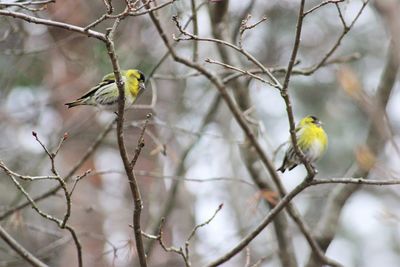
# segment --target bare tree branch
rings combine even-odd
[[[294,150],[299,157],[306,168],[308,174],[306,179],[313,179],[315,175],[315,170],[311,165],[306,159],[303,153],[299,148],[297,142],[294,118],[291,101],[288,92],[288,88],[290,80],[292,70],[296,60],[297,53],[300,43],[301,32],[302,28],[303,16],[304,5],[305,1],[303,0],[300,3],[299,13],[297,22],[295,39],[293,48],[291,56],[288,65],[286,73],[281,91],[281,95],[285,101],[288,118],[289,122],[290,130],[290,135]]]
[[[23,13],[11,11],[3,9],[0,9],[0,16],[7,16],[21,19],[28,22],[38,24],[50,26],[59,28],[73,32],[75,32],[91,37],[98,39],[104,42],[106,40],[106,36],[103,34],[99,32],[91,30],[86,30],[86,28],[81,27],[69,24],[51,20],[39,18],[27,15]]]
[[[161,220],[161,223],[159,227],[158,235],[156,236],[144,233],[143,231],[142,235],[145,237],[152,240],[157,240],[162,248],[167,252],[172,252],[177,254],[181,256],[183,259],[186,267],[191,267],[192,265],[190,259],[190,241],[196,233],[198,229],[207,225],[214,219],[218,212],[222,209],[223,205],[224,204],[220,204],[211,217],[206,221],[202,223],[195,226],[190,233],[185,242],[185,245],[180,247],[168,246],[164,243],[163,238],[163,227],[165,223],[164,219]]]
[[[139,258],[140,266],[145,267],[147,266],[146,257],[142,238],[140,222],[142,206],[143,206],[139,189],[135,175],[133,171],[133,167],[128,157],[124,139],[123,124],[124,126],[125,97],[124,83],[121,76],[120,69],[115,51],[113,37],[114,39],[114,33],[121,19],[117,18],[114,23],[112,28],[107,30],[105,43],[112,64],[116,82],[119,92],[118,107],[117,130],[117,137],[120,155],[124,165],[125,170],[128,180],[134,202],[133,222],[136,247]]]
[[[82,250],[80,242],[76,234],[76,231],[70,226],[66,224],[67,220],[69,216],[65,215],[63,220],[61,220],[49,214],[44,212],[40,209],[32,198],[24,188],[4,164],[4,163],[0,162],[0,166],[4,171],[11,179],[14,184],[18,189],[25,197],[29,202],[32,207],[38,214],[44,218],[57,224],[61,229],[65,229],[69,231],[72,236],[73,240],[74,240],[77,251],[78,262],[78,266],[81,267],[83,266],[82,254]]]
[[[78,170],[86,161],[96,150],[100,145],[104,139],[111,130],[116,122],[116,119],[107,125],[104,129],[97,137],[93,143],[86,151],[82,157],[71,169],[65,177],[65,181],[68,181]],[[11,215],[15,212],[24,208],[30,205],[30,201],[26,201],[22,203],[3,212],[0,216],[0,221],[3,220]],[[59,185],[47,191],[36,197],[32,197],[35,202],[38,202],[48,198],[49,197],[56,194],[62,187]]]
[[[304,17],[320,8],[328,4],[332,4],[331,3],[335,4],[345,1],[343,0],[327,0],[325,1],[324,1],[317,5],[307,11],[306,10],[303,14],[303,18]]]

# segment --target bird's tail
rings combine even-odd
[[[281,164],[283,165],[276,170],[279,171],[282,173],[284,173],[286,169],[284,165],[285,164]]]
[[[284,173],[287,167],[286,164],[287,166],[287,155],[285,155],[284,159],[281,166],[276,170],[279,171],[282,173]]]
[[[81,105],[85,105],[85,101],[82,99],[77,100],[72,102],[66,103],[64,104],[69,108],[70,108]]]

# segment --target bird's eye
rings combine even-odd
[[[145,82],[145,78],[144,74],[140,73],[139,74],[139,81],[144,82]]]

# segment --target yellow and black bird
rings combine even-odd
[[[119,93],[115,77],[113,72],[104,76],[101,82],[92,88],[82,96],[76,100],[65,104],[70,108],[81,105],[89,105],[114,109],[116,109],[119,97]],[[125,92],[125,108],[128,108],[133,105],[145,88],[145,78],[144,74],[140,71],[135,69],[130,69],[121,71],[121,76],[124,82]]]
[[[322,127],[322,123],[317,117],[309,115],[305,117],[300,121],[296,127],[296,135],[297,143],[299,148],[303,153],[305,157],[311,164],[315,162],[321,158],[325,152],[327,148],[328,144],[328,139],[327,135]],[[277,170],[284,173],[286,169],[291,170],[301,163],[300,158],[296,155],[295,151],[291,142],[287,150],[282,164]]]

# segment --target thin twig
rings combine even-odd
[[[348,27],[343,15],[339,5],[338,3],[335,3],[336,9],[337,9],[340,20],[343,26],[343,29],[347,29]]]
[[[240,30],[242,23],[242,22],[246,17],[249,13],[250,14],[256,2],[256,0],[250,0],[252,1],[248,1],[248,3],[246,7],[243,10],[240,16],[239,15],[240,20],[237,20],[237,22],[232,31],[232,38],[230,38],[234,41],[236,40]]]
[[[303,18],[304,17],[316,10],[328,4],[332,3],[336,4],[345,1],[343,0],[328,0],[324,1],[317,5],[307,11],[306,10],[303,14]]]
[[[367,1],[362,1],[362,5],[355,17],[349,26],[345,26],[344,25],[343,30],[341,34],[338,38],[337,40],[332,47],[318,63],[313,66],[309,68],[305,68],[301,73],[301,74],[306,75],[310,75],[312,74],[325,64],[326,62],[332,55],[337,49],[341,43],[343,39],[352,28],[365,8],[369,2],[369,0],[365,0]],[[342,18],[342,25],[344,21]],[[345,23],[343,24],[345,25],[347,24]]]
[[[157,70],[168,57],[170,53],[170,52],[168,49],[163,56],[161,58],[155,65],[150,72],[148,76],[149,79],[148,78],[148,82],[151,77],[152,78]],[[183,28],[186,29],[189,25],[190,23],[193,19],[193,15],[192,14],[184,24]],[[209,1],[205,0],[196,7],[196,12],[202,7],[208,3],[208,2]],[[152,8],[150,8],[146,10],[148,11]],[[177,44],[173,44],[173,46],[175,45]],[[181,33],[179,36],[182,35]]]
[[[108,19],[123,19],[128,16],[135,17],[144,15],[150,12],[149,10],[139,12],[139,10],[143,8],[143,6],[142,6],[138,8],[133,8],[132,5],[127,5],[127,6],[122,12],[118,14],[114,14],[107,12],[108,13],[102,15],[97,19],[86,26],[84,29],[86,31],[96,26],[102,22]],[[154,7],[150,10],[155,11],[162,8],[175,2],[177,0],[171,0],[169,1]]]
[[[0,2],[0,8],[7,7],[18,7],[27,10],[31,12],[35,12],[42,11],[46,9],[48,4],[53,3],[55,3],[55,0],[45,0],[43,1],[29,1],[12,3],[8,3]],[[41,6],[39,7],[29,7],[31,6]]]
[[[9,173],[14,176],[20,179],[25,180],[33,181],[42,180],[56,180],[60,177],[56,176],[50,176],[52,175],[46,176],[34,176],[22,175],[14,172],[9,169],[6,166],[1,160],[0,162],[0,168],[4,170],[5,172]]]
[[[227,182],[238,183],[249,186],[254,189],[258,189],[256,185],[244,179],[237,177],[221,177],[199,178],[191,178],[179,175],[164,175],[160,173],[142,170],[136,170],[135,172],[137,176],[154,178],[161,179],[165,179],[179,181],[194,182],[198,183],[219,182]],[[105,170],[103,171],[91,172],[88,176],[108,174],[123,174],[124,172],[120,170]]]
[[[142,232],[142,235],[147,238],[151,240],[155,240],[159,242],[160,245],[165,252],[172,252],[177,254],[181,256],[184,261],[186,267],[191,267],[191,263],[189,262],[187,257],[182,247],[167,246],[164,242],[163,239],[163,229],[165,222],[165,218],[161,218],[161,222],[159,227],[157,236],[152,235]]]
[[[242,50],[243,48],[242,44],[243,40],[243,36],[246,31],[254,28],[261,23],[267,20],[267,19],[268,18],[264,17],[260,20],[257,22],[253,24],[247,25],[248,21],[251,19],[251,15],[249,13],[248,16],[244,19],[242,20],[241,25],[239,31],[239,36],[238,45]]]
[[[262,82],[267,84],[271,86],[275,86],[272,83],[250,72],[225,63],[219,62],[208,58],[204,60],[206,61],[205,62],[222,66],[228,69],[230,69],[238,72],[249,76]]]
[[[361,58],[361,54],[359,53],[354,53],[352,54],[331,59],[332,60],[326,60],[322,66],[327,66],[332,64],[347,63]],[[235,79],[236,79],[248,74],[244,73],[233,73],[223,79],[223,83],[225,84],[230,82]],[[310,75],[309,70],[310,69],[294,68],[292,70],[292,76],[295,75]],[[271,73],[284,73],[284,75],[287,71],[287,68],[285,67],[272,67],[274,68],[270,68]],[[258,69],[250,69],[246,71],[249,72],[253,74],[260,74],[264,73],[262,70]],[[192,73],[194,74],[190,74],[190,76],[197,76],[200,74],[198,73]],[[295,65],[300,64],[298,60],[295,64]]]
[[[67,188],[66,183],[60,176],[57,171],[55,165],[55,157],[56,157],[59,150],[64,141],[67,139],[68,135],[65,133],[61,139],[57,147],[55,152],[50,152],[47,148],[39,138],[38,134],[34,131],[32,131],[32,134],[36,140],[42,147],[45,152],[49,158],[51,163],[51,170],[52,172],[55,176],[57,181],[59,182],[60,186],[64,193],[67,208],[63,219],[60,228],[64,228],[70,216],[71,212],[71,202],[70,195]]]
[[[280,83],[279,82],[265,66],[261,63],[253,56],[245,50],[226,41],[212,38],[202,38],[186,31],[183,28],[178,21],[176,16],[172,16],[174,17],[172,18],[181,34],[182,34],[187,37],[186,38],[173,36],[174,41],[183,41],[188,40],[203,41],[216,43],[222,45],[224,45],[233,49],[237,51],[243,55],[257,66],[271,79],[274,88],[280,89],[281,87]]]
[[[91,172],[90,168],[89,170],[85,171],[86,172],[81,175],[75,178],[72,188],[70,191],[69,196],[70,194],[70,198],[71,197],[75,189],[78,182],[82,179],[87,176],[91,173]]]
[[[214,213],[209,219],[202,223],[197,225],[193,228],[185,242],[185,243],[184,247],[180,247],[168,246],[164,243],[163,238],[163,228],[165,224],[165,219],[163,216],[161,219],[160,225],[158,229],[158,233],[157,236],[149,234],[142,232],[142,235],[147,238],[151,240],[155,240],[158,241],[163,250],[167,252],[173,252],[180,255],[183,259],[186,267],[191,267],[190,256],[190,251],[189,249],[190,245],[190,241],[193,237],[199,228],[203,227],[207,225],[214,219],[218,212],[222,209],[223,205],[224,204],[220,204]]]
[[[90,147],[86,151],[82,157],[71,169],[65,177],[65,181],[68,181],[75,173],[86,161],[96,150],[113,127],[116,122],[116,120],[111,121],[98,136]],[[10,216],[15,212],[24,208],[30,205],[30,201],[26,201],[22,203],[3,212],[0,216],[0,221]],[[62,187],[59,185],[45,192],[38,196],[33,198],[34,201],[37,202],[41,201],[57,193]]]
[[[3,168],[3,169],[7,175],[11,178],[14,184],[18,189],[25,197],[29,202],[34,210],[42,217],[55,223],[62,229],[67,229],[71,234],[75,243],[75,244],[77,251],[78,262],[78,266],[81,267],[83,266],[82,259],[82,252],[81,245],[74,229],[70,226],[66,224],[66,218],[65,216],[63,221],[51,215],[44,212],[40,209],[32,198],[24,188],[12,174],[12,173],[8,172],[6,168]],[[2,165],[4,164],[0,164],[0,166]]]
[[[105,7],[106,5],[106,10],[107,14],[109,14],[113,13],[114,9],[112,5],[112,0],[103,0]]]
[[[185,253],[188,261],[190,262],[190,255],[189,251],[190,241],[196,233],[198,229],[207,225],[214,219],[218,212],[222,209],[223,205],[223,203],[221,203],[210,218],[204,222],[195,226],[189,235],[185,243]]]
[[[148,113],[146,117],[146,119],[143,126],[138,139],[137,144],[135,151],[135,153],[130,163],[130,168],[133,169],[136,164],[138,158],[141,152],[141,151],[145,144],[144,143],[144,135],[148,124],[150,119],[151,119],[152,115],[151,113]]]

